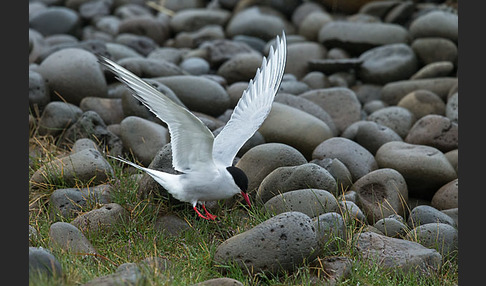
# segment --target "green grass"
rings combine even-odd
[[[136,263],[148,257],[163,257],[171,263],[165,271],[159,272],[142,269],[145,278],[143,285],[188,285],[219,277],[229,277],[240,281],[246,285],[308,285],[325,275],[319,260],[306,262],[304,266],[291,273],[287,273],[276,276],[259,273],[252,275],[234,265],[214,265],[213,258],[217,246],[225,240],[249,229],[271,217],[256,204],[249,210],[241,205],[230,209],[220,203],[221,210],[215,213],[219,217],[213,222],[198,218],[188,204],[175,204],[163,199],[150,198],[142,200],[137,197],[137,181],[118,161],[108,160],[114,168],[115,174],[110,183],[115,186],[111,201],[121,205],[130,213],[129,219],[109,230],[97,233],[87,233],[86,237],[98,251],[98,255],[86,255],[66,252],[51,247],[48,234],[50,226],[55,220],[51,213],[47,202],[51,193],[57,188],[72,187],[57,181],[29,192],[29,224],[38,231],[38,238],[32,241],[32,246],[41,246],[50,250],[60,261],[63,271],[63,276],[58,278],[38,277],[30,280],[30,285],[77,285],[85,283],[97,277],[114,273],[119,265],[126,263]],[[347,239],[335,238],[338,248],[327,252],[324,256],[346,256],[352,260],[350,275],[336,285],[456,285],[458,281],[458,267],[456,258],[445,259],[442,268],[428,276],[421,273],[404,274],[399,271],[385,271],[378,264],[361,259],[354,247],[357,234],[364,229],[358,222],[347,225]],[[30,175],[44,164],[69,151],[60,146],[51,138],[31,139],[31,147],[44,150],[32,158]],[[187,221],[191,228],[178,236],[174,237],[154,229],[155,220],[161,215],[171,213]],[[82,211],[88,211],[98,206],[91,205]],[[80,182],[75,187],[88,187]]]

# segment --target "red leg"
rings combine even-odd
[[[204,203],[203,202],[202,206],[205,212],[207,217],[212,220],[215,220],[217,216],[215,215],[210,214],[207,210]]]
[[[198,215],[198,216],[207,220],[211,219],[207,217],[206,217],[200,213],[198,209],[197,209],[195,205],[193,208]]]

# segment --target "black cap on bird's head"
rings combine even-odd
[[[232,166],[226,168],[228,171],[232,176],[234,180],[236,185],[240,188],[242,196],[243,196],[246,202],[249,206],[251,206],[247,192],[248,186],[248,179],[244,171],[236,167]]]

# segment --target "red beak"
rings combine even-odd
[[[251,207],[251,205],[248,194],[242,191],[241,194],[245,200],[249,207]]]

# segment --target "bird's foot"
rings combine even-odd
[[[206,210],[204,206],[203,207],[206,213],[206,216],[205,216],[202,214],[200,212],[195,205],[193,208],[198,215],[200,217],[207,220],[215,220],[216,216],[211,214]]]
[[[207,217],[212,220],[215,220],[217,216],[209,213],[206,208],[204,204],[202,206],[205,212]]]

